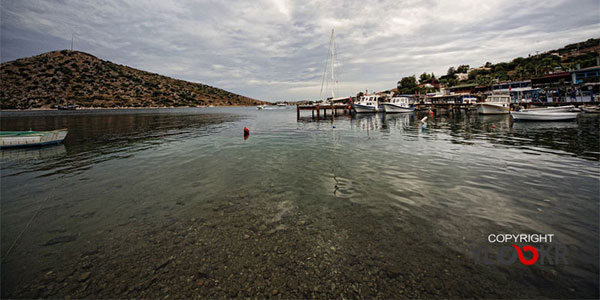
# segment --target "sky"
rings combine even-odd
[[[357,0],[318,1],[306,0],[205,1],[167,0],[150,1],[134,0],[115,1],[25,0],[0,0],[0,61],[4,62],[55,50],[70,49],[73,34],[74,50],[87,52],[102,59],[179,79],[207,84],[246,96],[267,101],[319,99],[332,28],[335,30],[335,74],[337,83],[336,96],[349,96],[365,90],[378,91],[394,88],[401,77],[433,71],[437,76],[445,74],[449,67],[464,64],[477,67],[488,61],[496,63],[558,48],[568,44],[600,36],[600,0],[548,0],[544,1],[472,0],[399,0],[385,1]],[[322,94],[331,95],[330,89],[325,89]]]

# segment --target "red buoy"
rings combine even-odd
[[[243,131],[244,129],[244,135],[249,135],[250,133],[249,129],[246,127],[244,127]]]
[[[434,114],[433,110],[430,110],[430,116],[433,117],[434,115]]]

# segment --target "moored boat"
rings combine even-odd
[[[56,108],[59,110],[77,110],[78,108],[78,106],[76,105],[60,105]]]
[[[379,108],[379,95],[371,95],[367,96],[362,96],[358,102],[351,105],[355,112],[358,113],[367,113],[378,112]]]
[[[519,112],[568,112],[574,110],[576,107],[573,105],[568,105],[566,106],[550,107],[546,107],[538,108],[540,107],[535,108],[523,109],[519,110]]]
[[[410,107],[410,99],[407,97],[393,97],[387,102],[382,103],[384,113],[403,113],[410,112],[414,111],[414,107]]]
[[[600,113],[600,107],[598,106],[584,106],[580,108],[586,113]]]
[[[510,95],[504,94],[493,94],[487,98],[484,102],[475,104],[477,108],[478,114],[508,114],[510,110],[510,102],[511,98]]]
[[[576,119],[578,112],[541,112],[537,111],[531,112],[516,112],[512,111],[510,113],[513,120],[518,121],[568,121]]]
[[[68,133],[68,129],[58,129],[60,130],[46,131],[0,131],[0,148],[20,147],[35,146],[40,146],[52,144],[57,144],[62,142]]]

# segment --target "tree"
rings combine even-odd
[[[448,78],[448,79],[447,83],[449,87],[450,87],[454,86],[458,84],[458,80],[455,78]]]
[[[490,86],[493,82],[494,81],[491,75],[478,75],[475,80],[478,85],[483,86]]]
[[[527,73],[526,69],[523,67],[519,65],[514,70],[514,75],[515,73],[514,79],[516,79],[521,80]]]
[[[455,68],[453,66],[449,68],[447,72],[447,76],[450,77],[454,77],[454,75],[456,72]]]
[[[419,83],[423,84],[424,83],[431,81],[432,77],[432,76],[426,73],[422,73],[419,78]]]
[[[490,62],[486,62],[484,66],[484,67],[488,68],[492,67],[492,63]]]
[[[413,93],[416,87],[417,87],[417,82],[416,77],[417,76],[413,75],[412,76],[404,77],[398,82],[398,89],[401,94],[404,94]]]
[[[471,72],[468,75],[468,80],[476,80],[476,79],[480,74],[479,70],[475,70]]]
[[[456,73],[467,73],[468,69],[469,69],[469,65],[461,65],[456,69]]]
[[[541,73],[547,73],[553,70],[556,67],[560,65],[550,57],[546,57],[542,59],[540,63],[539,69]]]

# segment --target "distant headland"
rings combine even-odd
[[[61,106],[75,106],[81,108],[110,108],[167,107],[228,106],[254,106],[268,103],[243,96],[204,84],[175,79],[102,60],[90,54],[78,51],[61,50],[49,52],[39,55],[2,63],[0,67],[0,79],[2,83],[0,91],[0,105],[2,109],[52,109]]]

